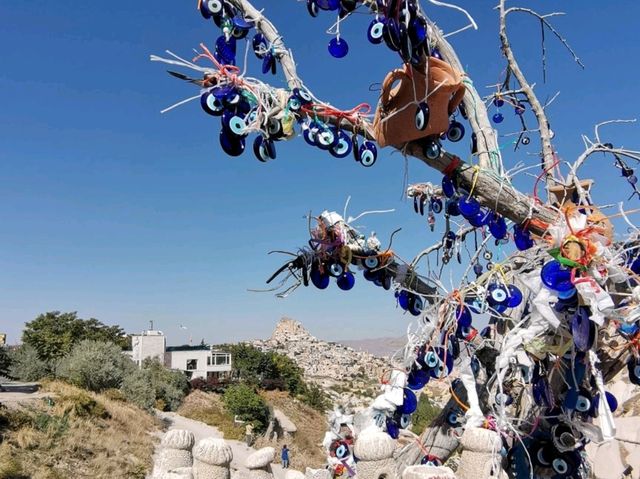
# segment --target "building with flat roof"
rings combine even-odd
[[[226,379],[231,375],[232,367],[232,359],[230,353],[213,349],[211,346],[203,344],[198,345],[166,346],[166,336],[160,331],[151,329],[131,336],[132,351],[126,352],[139,367],[145,359],[150,358],[156,359],[163,363],[167,368],[183,371],[189,379],[201,378],[205,380],[212,379]]]

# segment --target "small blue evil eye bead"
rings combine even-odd
[[[640,385],[640,363],[636,359],[632,357],[627,364],[629,374],[629,378],[632,383],[636,385]]]
[[[384,27],[384,23],[381,19],[377,18],[370,23],[367,34],[369,42],[373,44],[379,44],[383,42]]]
[[[434,351],[429,351],[425,354],[424,358],[424,362],[429,369],[431,369],[435,368],[440,364],[440,360],[437,355]]]
[[[449,425],[454,427],[458,425],[459,423],[459,417],[456,411],[452,411],[448,414],[447,415],[446,420]]]
[[[422,131],[427,127],[429,120],[430,115],[430,111],[427,102],[420,102],[417,108],[415,116],[415,126],[417,130]]]
[[[316,134],[318,130],[317,126],[315,122],[310,122],[308,123],[304,123],[302,127],[303,137],[306,143],[312,146],[316,146]]]
[[[514,225],[514,241],[519,251],[524,251],[533,247],[534,243],[528,230],[526,230],[517,225]]]
[[[451,178],[447,175],[443,176],[443,177],[441,185],[442,185],[442,189],[444,194],[447,198],[451,198],[455,195],[456,190],[455,186]]]
[[[427,25],[425,19],[417,15],[410,23],[409,32],[410,39],[413,46],[417,47],[423,44],[427,38]]]
[[[525,105],[521,103],[517,103],[515,107],[514,108],[515,113],[520,116],[524,114],[525,110]]]
[[[397,297],[398,305],[405,311],[409,309],[410,295],[409,291],[403,290],[398,293],[397,292]]]
[[[257,136],[254,141],[253,148],[254,154],[259,161],[265,162],[271,159],[276,159],[276,154],[275,145],[272,139],[266,138],[262,136]]]
[[[280,120],[272,116],[267,123],[267,131],[270,137],[275,139],[279,138],[283,136],[283,128]]]
[[[340,0],[316,0],[316,2],[319,8],[323,10],[330,11],[338,10],[340,7]]]
[[[455,314],[458,325],[462,327],[467,327],[471,326],[472,322],[472,315],[470,310],[468,307],[459,305],[456,308]]]
[[[442,60],[442,56],[439,50],[440,49],[434,48],[431,51],[431,52],[430,56],[436,58],[440,60]]]
[[[217,38],[215,46],[215,50],[217,54],[217,58],[221,63],[229,65],[234,65],[236,56],[236,45],[237,43],[235,37],[232,36],[227,39],[225,35],[222,35]]]
[[[508,285],[507,289],[508,289],[509,296],[507,301],[507,305],[510,309],[518,306],[522,303],[523,297],[522,293],[519,288],[514,285]]]
[[[445,207],[445,211],[447,215],[452,216],[460,216],[460,211],[458,207],[458,203],[456,199],[455,198],[451,198],[446,201]]]
[[[371,167],[376,162],[377,158],[377,146],[372,142],[368,140],[365,140],[359,149],[359,160],[363,167]]]
[[[482,275],[483,271],[483,267],[482,264],[478,263],[475,263],[473,267],[474,273],[478,276]]]
[[[398,422],[401,429],[408,429],[411,424],[411,414],[402,414],[399,418]]]
[[[492,117],[493,122],[497,124],[502,123],[504,119],[504,116],[500,113],[499,112],[495,114]]]
[[[495,239],[500,240],[507,236],[507,227],[505,219],[501,216],[495,213],[494,213],[491,218],[489,222],[489,229],[491,233]]]
[[[417,408],[417,400],[416,396],[412,390],[404,387],[403,394],[403,405],[399,408],[401,413],[404,415],[408,415],[414,413]]]
[[[316,0],[307,0],[307,10],[309,14],[313,17],[317,17],[319,13],[319,9]]]
[[[223,121],[222,119],[223,127],[225,128],[232,134],[239,137],[247,137],[247,130],[245,121],[243,118],[232,113],[227,110],[223,115]]]
[[[465,129],[463,125],[456,121],[452,121],[447,132],[447,137],[449,141],[456,142],[460,141],[464,137]]]
[[[504,105],[504,101],[500,96],[496,95],[493,101],[493,104],[498,108],[503,106]]]
[[[267,52],[263,58],[262,69],[262,74],[266,74],[270,71],[274,74],[275,74],[276,64],[276,60],[274,55],[270,52]]]
[[[317,147],[323,150],[328,150],[337,144],[338,138],[335,130],[325,125],[324,127],[319,129],[315,136],[315,141]]]
[[[203,0],[201,4],[201,12],[206,12],[209,16],[204,18],[209,18],[212,16],[218,16],[222,15],[225,6],[223,0]]]
[[[253,38],[252,42],[252,46],[255,54],[257,58],[261,59],[265,56],[268,51],[269,46],[265,36],[261,33],[256,33]]]
[[[299,112],[302,108],[302,104],[298,98],[294,96],[291,96],[288,101],[287,105],[289,110],[295,113]]]
[[[428,373],[421,369],[415,369],[410,372],[408,376],[407,383],[408,387],[414,390],[421,390],[428,382],[430,377]]]
[[[299,99],[302,104],[305,105],[312,103],[313,99],[310,94],[306,90],[299,88],[294,88],[292,92],[293,96]]]
[[[386,427],[387,433],[391,438],[396,439],[399,437],[400,431],[399,425],[390,417],[389,416],[386,420]]]
[[[205,93],[200,97],[201,105],[202,109],[207,113],[213,116],[222,116],[224,110],[224,106],[221,100],[216,97],[211,91]]]
[[[343,275],[345,271],[344,267],[341,263],[337,262],[331,262],[328,268],[328,271],[330,275],[337,278]]]
[[[344,158],[350,155],[352,150],[352,143],[350,138],[347,134],[340,130],[337,130],[337,140],[336,144],[329,149],[331,155],[337,158]]]
[[[355,283],[355,277],[352,272],[346,271],[343,275],[338,278],[336,283],[338,287],[342,290],[346,291],[350,290],[354,287]]]
[[[497,283],[494,283],[489,286],[487,290],[488,294],[487,297],[487,301],[490,306],[494,307],[498,305],[504,305],[508,301],[509,295],[507,288],[502,285]]]
[[[412,315],[417,316],[421,314],[424,307],[424,303],[423,299],[419,296],[415,295],[411,295],[409,302],[409,306],[408,310]]]
[[[432,140],[427,142],[423,149],[423,153],[427,159],[432,160],[436,160],[441,156],[442,150],[440,145],[436,140]]]
[[[462,195],[458,201],[458,206],[461,213],[465,218],[474,217],[480,210],[480,203],[474,198],[470,196],[466,195]]]
[[[430,200],[430,208],[433,213],[437,214],[441,213],[443,208],[443,204],[442,200],[438,197],[432,197]]]
[[[244,152],[245,148],[245,139],[241,137],[234,135],[228,133],[225,128],[221,128],[219,136],[219,140],[222,148],[224,152],[230,156],[234,157],[239,156]]]
[[[328,48],[330,54],[335,58],[341,58],[345,57],[348,53],[349,49],[348,43],[342,38],[337,37],[332,39],[329,43]]]

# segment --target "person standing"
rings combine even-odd
[[[250,423],[248,423],[245,428],[245,437],[247,446],[250,447],[253,441],[253,425]]]
[[[282,448],[281,453],[282,467],[286,469],[287,468],[289,467],[289,451],[286,444]]]

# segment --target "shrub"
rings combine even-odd
[[[134,363],[121,352],[121,348],[114,343],[89,340],[84,340],[73,347],[69,355],[62,360],[57,369],[58,376],[79,387],[97,392],[112,388],[119,388],[125,376],[135,368]]]
[[[0,376],[5,376],[9,375],[11,360],[9,355],[5,347],[0,346]]]
[[[169,369],[163,366],[159,361],[150,359],[144,361],[142,366],[144,370],[149,372],[152,386],[154,390],[156,400],[162,400],[167,410],[176,410],[180,405],[187,392],[189,391],[189,383],[187,377],[183,372]]]
[[[122,383],[121,390],[127,400],[146,410],[151,410],[156,402],[155,391],[151,383],[151,375],[149,371],[142,369],[138,370],[135,370],[130,374],[125,377]]]
[[[104,390],[102,394],[108,399],[115,401],[123,402],[126,401],[126,397],[122,391],[118,389],[115,389],[111,388],[111,389]]]
[[[330,402],[326,394],[318,385],[314,384],[310,384],[306,389],[305,393],[302,396],[302,400],[304,403],[321,412],[325,412],[328,408],[330,406]]]
[[[416,434],[421,434],[424,430],[427,427],[436,419],[442,410],[442,409],[432,403],[426,394],[422,394],[419,399],[417,408],[412,418],[412,423],[411,430]]]
[[[111,417],[103,404],[97,401],[84,391],[78,391],[61,395],[58,399],[58,403],[62,403],[64,413],[64,417],[69,414],[77,417],[86,418],[92,418],[105,419]]]
[[[253,389],[247,385],[243,384],[239,384],[228,387],[223,396],[223,401],[226,409],[241,420],[253,423],[257,432],[261,432],[266,428],[269,418],[269,410],[267,405],[263,398]]]
[[[40,359],[36,350],[31,346],[27,345],[23,345],[9,352],[10,365],[9,370],[9,376],[22,381],[37,381],[51,375],[52,369],[46,362]]]

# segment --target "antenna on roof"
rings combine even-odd
[[[154,329],[153,320],[150,320],[150,330],[153,330]]]

